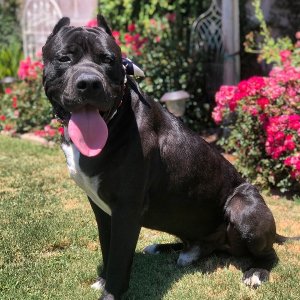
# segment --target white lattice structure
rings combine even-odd
[[[27,0],[24,7],[22,19],[23,41],[24,55],[29,57],[34,58],[38,52],[40,52],[48,36],[52,31],[53,27],[62,16],[61,11],[55,0]]]
[[[212,0],[211,4],[208,10],[199,16],[194,22],[192,26],[191,35],[191,51],[202,52],[208,53],[213,51],[215,58],[223,56],[224,52],[222,36],[222,12],[217,0]]]
[[[240,75],[240,65],[239,52],[240,48],[239,31],[239,0],[211,0],[211,4],[207,11],[200,15],[193,23],[191,31],[190,54],[198,59],[202,59],[202,63],[204,71],[204,81],[206,93],[208,99],[213,99],[216,92],[221,84],[235,84],[239,81]]]

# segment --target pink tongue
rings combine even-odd
[[[105,145],[107,140],[108,134],[108,129],[106,123],[100,115],[98,110],[94,108],[90,107],[86,107],[78,111],[72,113],[71,118],[68,125],[68,132],[69,136],[80,152],[82,154],[89,157],[95,156],[99,154]]]

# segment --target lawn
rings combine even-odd
[[[91,290],[90,285],[96,277],[101,264],[96,225],[90,208],[85,196],[68,177],[63,155],[59,148],[50,149],[21,140],[0,136],[0,273],[0,300],[51,299],[67,300],[72,299],[97,299],[99,293]],[[142,249],[150,243],[175,240],[174,238],[164,234],[144,229],[141,233],[135,256],[129,291],[126,295],[125,299],[203,299],[256,299],[300,299],[300,242],[291,242],[281,246],[274,246],[281,262],[273,269],[270,282],[255,290],[245,287],[241,281],[242,274],[241,269],[250,262],[246,259],[234,259],[225,255],[214,255],[201,261],[192,267],[180,268],[175,265],[177,254],[168,255],[150,256],[142,254]],[[274,196],[265,196],[275,216],[279,233],[287,235],[300,235],[300,204]]]

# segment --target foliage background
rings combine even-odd
[[[16,77],[19,64],[22,54],[21,31],[20,25],[18,19],[19,8],[20,0],[6,0],[1,2],[0,7],[0,63],[0,79],[7,76],[11,76]]]
[[[137,27],[140,35],[149,39],[143,49],[143,55],[134,58],[137,63],[142,66],[147,76],[146,80],[139,82],[144,91],[158,99],[166,92],[184,89],[190,93],[191,97],[187,104],[187,111],[185,116],[185,120],[189,126],[196,130],[212,125],[210,115],[210,107],[204,104],[201,87],[202,77],[202,65],[196,57],[190,57],[189,51],[190,45],[190,32],[193,21],[209,7],[211,1],[185,0],[170,1],[166,0],[159,1],[155,0],[141,1],[136,0],[132,1],[124,0],[120,1],[99,0],[98,9],[107,19],[114,30],[118,30],[122,32],[126,32],[129,24],[134,23]],[[150,25],[153,20],[157,23],[164,23],[164,27],[156,30],[151,30]],[[159,42],[154,41],[156,37],[159,37]],[[170,16],[175,16],[175,21],[170,18]]]
[[[255,15],[260,25],[258,36],[254,33],[248,34],[246,38],[245,49],[258,56],[258,61],[268,63],[272,69],[267,78],[254,76],[242,81],[236,86],[222,86],[216,94],[216,106],[213,113],[213,117],[217,123],[223,122],[223,127],[230,128],[229,135],[221,140],[222,146],[228,151],[235,153],[237,157],[236,164],[241,173],[262,185],[269,187],[276,187],[282,192],[299,192],[300,172],[300,150],[299,146],[300,126],[300,62],[299,58],[300,48],[300,31],[295,34],[296,44],[288,37],[277,38],[273,37],[268,27],[261,9],[261,0],[253,0]]]

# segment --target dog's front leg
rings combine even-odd
[[[126,207],[121,207],[112,211],[111,222],[111,233],[109,253],[108,262],[106,272],[106,282],[105,289],[100,299],[103,300],[115,300],[120,299],[122,294],[128,289],[130,273],[135,249],[141,227],[140,222],[140,216],[137,210]]]
[[[97,280],[92,286],[92,288],[100,290],[104,288],[106,280],[106,273],[108,261],[110,243],[111,229],[111,217],[100,208],[89,198],[90,203],[92,208],[95,215],[96,221],[97,222],[99,238],[103,261],[103,267],[100,276]]]

